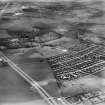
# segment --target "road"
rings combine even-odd
[[[6,56],[3,55],[4,58],[7,62],[8,60],[8,62],[12,69],[15,73],[20,75],[18,79],[19,81],[20,76],[26,80],[30,85],[34,87],[34,89],[35,91],[37,87],[38,91],[38,94],[39,92],[42,97],[43,98],[48,101],[48,102],[46,102],[51,104],[53,102],[55,103],[52,105],[55,105],[56,101],[57,103],[57,105],[69,105],[67,101],[65,99],[59,98],[57,101],[53,99],[51,98],[53,97],[50,97],[55,95],[51,93],[56,93],[58,92],[54,89],[57,89],[55,85],[56,84],[50,84],[45,87],[41,88],[43,87],[37,84],[38,83],[42,85],[43,84],[43,80],[45,80],[45,78],[46,78],[49,82],[49,79],[45,77],[48,77],[46,76],[49,75],[50,79],[51,80],[52,80],[52,76],[47,73],[49,72],[51,75],[51,71],[50,70],[48,71],[46,67],[45,66],[44,68],[45,64],[44,62],[43,66],[39,64],[42,64],[35,61],[38,61],[34,58],[27,58],[29,57],[24,58],[23,56],[19,56],[16,52],[13,54],[6,54]],[[11,71],[11,70],[8,70],[7,68],[8,74],[6,75],[10,75]],[[71,90],[67,91],[71,93],[71,92],[75,89],[72,90],[70,91]],[[11,77],[15,76],[13,75],[15,74],[11,75]],[[29,75],[32,77],[31,79],[29,76]],[[50,100],[51,102],[50,101],[49,103],[49,99],[52,99]],[[15,79],[14,77],[13,79]],[[27,88],[26,86],[25,88]],[[47,90],[47,94],[46,92]],[[49,94],[50,92],[50,96]],[[27,105],[26,103],[25,105]]]
[[[32,86],[32,90],[34,91],[37,90],[40,95],[48,104],[49,105],[68,105],[69,104],[64,98],[60,98],[57,100],[56,98],[56,100],[43,89],[36,81],[27,74],[13,62],[7,57],[2,53],[1,52],[2,56],[2,60],[3,58],[7,63],[8,61],[9,66],[16,72],[26,81]]]
[[[40,93],[43,98],[51,105],[58,105],[52,100],[50,100],[48,99],[52,97],[48,94],[47,93],[39,84],[28,75],[24,72],[16,65],[9,59],[4,55],[3,54],[2,59],[4,59],[7,63],[8,61],[8,63],[13,69],[14,70],[22,77],[34,88],[39,92],[37,93]]]

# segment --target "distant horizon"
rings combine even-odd
[[[81,1],[85,2],[98,1],[105,1],[103,0],[0,0],[2,2],[15,1],[21,1],[19,2],[24,1],[28,2],[26,1],[32,2],[36,1],[37,2],[58,2],[62,1],[60,2],[65,1],[65,2],[68,1]]]

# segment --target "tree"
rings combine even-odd
[[[46,33],[53,29],[54,27],[48,24],[40,22],[38,22],[33,25],[33,29],[36,28],[38,28],[40,30],[38,34],[37,35],[37,36],[41,36],[40,37],[44,35]]]
[[[100,10],[95,13],[94,13],[89,17],[93,18],[97,18],[105,16],[104,15],[104,11]]]
[[[54,3],[52,4],[45,7],[45,8],[53,11],[60,11],[65,10],[65,5],[58,3]]]
[[[83,9],[87,8],[87,6],[81,2],[72,2],[74,1],[70,2],[70,6],[67,8],[70,10]]]

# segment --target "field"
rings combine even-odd
[[[9,31],[7,30],[18,31],[22,30],[27,31],[33,31],[37,27],[41,29],[41,33],[35,36],[41,40],[36,40],[38,45],[43,45],[40,47],[27,48],[15,49],[9,49],[6,51],[4,51],[4,54],[20,68],[38,82],[51,96],[56,97],[61,96],[61,90],[58,86],[56,82],[56,78],[54,76],[54,71],[57,76],[57,79],[66,80],[71,79],[67,82],[63,81],[63,91],[65,95],[74,96],[83,93],[86,88],[93,90],[97,88],[99,89],[104,87],[105,83],[104,82],[105,74],[103,66],[104,65],[104,60],[100,60],[100,56],[104,57],[105,39],[105,1],[96,1],[92,0],[87,2],[81,1],[83,2],[69,1],[63,1],[58,3],[52,2],[18,2],[14,1],[12,5],[6,9],[5,13],[0,18],[0,30],[2,30]],[[43,103],[44,101],[37,92],[38,91],[32,92],[29,84],[25,81],[17,74],[13,71],[11,67],[8,67],[0,67],[0,84],[1,82],[0,91],[0,101],[1,105],[15,105],[14,103],[25,105],[29,104],[33,105],[33,103],[44,105]],[[48,36],[43,37],[48,31],[53,31],[57,33],[63,37],[58,39],[48,41]],[[86,76],[87,74],[91,74],[98,71],[93,77],[85,78],[76,81],[75,79],[77,79],[82,76]],[[87,40],[91,42],[94,46],[90,45],[86,46],[79,46],[83,40],[87,41]],[[70,54],[66,54],[62,55],[63,51],[62,49],[68,49]],[[21,6],[32,7],[23,11]],[[7,16],[8,12],[13,13],[13,15]],[[45,58],[53,58],[49,59],[49,65]],[[65,72],[67,78],[66,79],[64,74],[62,77],[62,73]],[[38,42],[38,41],[46,40],[44,43]],[[99,73],[99,69],[103,69],[103,71]],[[84,86],[82,90],[80,86],[82,84]],[[16,15],[16,13],[21,13],[20,15]],[[0,31],[0,36],[2,36],[2,32]],[[39,61],[44,58],[43,62]],[[94,66],[93,68],[91,67],[90,68],[87,66]],[[0,7],[3,8],[4,3]],[[85,49],[87,51],[80,51]],[[54,45],[57,49],[53,48]],[[13,37],[14,39],[14,35],[10,35]],[[49,44],[50,46],[45,46]],[[98,70],[96,69],[98,65]],[[86,75],[83,73],[85,71]],[[71,76],[73,78],[68,78]],[[70,82],[73,80],[75,82]],[[83,70],[82,72],[79,70]]]

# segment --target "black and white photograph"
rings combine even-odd
[[[105,105],[105,0],[0,0],[0,105]]]

